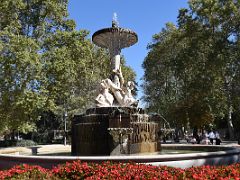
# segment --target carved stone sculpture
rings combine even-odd
[[[120,53],[123,48],[131,46],[137,42],[137,34],[129,29],[120,28],[115,18],[112,22],[112,27],[103,29],[98,31],[93,34],[93,42],[97,45],[101,47],[109,49],[110,54],[112,74],[110,78],[106,79],[101,82],[102,90],[101,88],[100,93],[95,100],[96,100],[96,106],[99,107],[124,106],[137,106],[138,102],[139,101],[135,100],[131,92],[135,86],[133,82],[128,82],[124,88],[124,79],[121,70],[121,58]]]
[[[76,156],[89,155],[109,155],[132,154],[147,152],[155,152],[160,150],[160,143],[158,137],[158,123],[152,122],[148,115],[144,111],[143,109],[137,107],[138,102],[133,95],[133,90],[135,90],[135,84],[131,81],[124,82],[124,78],[121,69],[121,49],[131,46],[137,42],[137,34],[131,30],[118,27],[115,13],[115,19],[112,23],[112,27],[102,29],[94,33],[92,39],[95,44],[103,48],[107,48],[109,50],[111,63],[109,63],[111,67],[111,73],[109,77],[99,82],[100,87],[98,96],[94,99],[97,107],[87,109],[85,113],[74,116],[72,123],[72,155]]]
[[[108,107],[113,105],[114,98],[112,94],[109,91],[110,85],[109,81],[112,81],[108,79],[104,79],[106,80],[102,80],[102,82],[100,84],[100,94],[96,97],[95,102],[96,100],[96,106],[99,107]]]

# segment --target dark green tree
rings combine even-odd
[[[71,117],[75,112],[80,112],[93,104],[96,93],[96,86],[99,84],[100,80],[109,77],[109,63],[108,52],[94,46],[88,37],[89,32],[85,30],[76,30],[75,22],[68,18],[68,12],[67,10],[68,0],[1,0],[0,5],[0,121],[1,119],[0,131],[17,129],[23,131],[32,130],[36,129],[35,123],[44,112],[53,112],[57,118],[61,119],[63,114],[67,111]],[[126,76],[133,80],[135,76],[131,68],[124,66]]]
[[[239,1],[212,0],[189,0],[189,9],[181,9],[179,12],[177,27],[169,29],[169,25],[158,34],[154,36],[153,42],[150,46],[150,51],[144,62],[143,66],[145,69],[145,83],[144,85],[146,94],[145,99],[148,100],[150,105],[156,106],[155,109],[165,109],[160,112],[168,112],[164,114],[176,115],[174,117],[168,116],[169,119],[174,119],[184,124],[189,121],[192,127],[200,127],[213,122],[216,117],[220,118],[227,117],[230,137],[233,138],[233,126],[231,116],[237,103],[239,103],[237,94],[239,85],[236,83],[239,78],[238,74],[239,70],[239,23],[237,20],[239,17]],[[165,91],[159,98],[155,98],[149,93],[150,89],[166,89],[166,85],[169,84],[169,79],[177,84],[170,90],[178,93],[172,95]],[[156,79],[155,73],[162,73],[161,80]],[[174,102],[163,100],[167,97],[175,98]],[[163,67],[159,69],[156,69],[155,63]],[[165,74],[168,78],[163,78]]]

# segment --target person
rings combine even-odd
[[[202,141],[201,143],[203,144],[207,144],[208,146],[209,142],[208,135],[207,131],[204,130]]]
[[[213,142],[215,139],[215,135],[213,131],[211,130],[208,136],[209,136],[210,142],[213,146]]]
[[[197,145],[198,144],[202,143],[201,142],[201,135],[198,133],[197,133],[195,138],[196,138]]]
[[[216,145],[220,145],[221,141],[221,139],[219,134],[216,130],[215,135],[216,141]]]
[[[197,142],[196,138],[192,136],[191,140],[189,141],[193,144],[196,144]]]

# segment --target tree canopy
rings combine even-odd
[[[67,110],[70,116],[91,106],[96,95],[96,87],[101,79],[109,77],[109,72],[110,64],[107,51],[96,47],[91,42],[88,36],[89,32],[86,30],[76,30],[76,26],[74,20],[69,19],[67,10],[68,0],[1,0],[0,7],[0,121],[1,119],[0,131],[16,129],[23,131],[34,129],[35,123],[40,117],[43,112],[51,111],[60,116]],[[127,67],[124,62],[124,71],[126,79],[134,80],[135,74],[131,68]]]
[[[227,117],[230,136],[233,136],[233,126],[231,118],[231,114],[235,111],[239,111],[239,98],[237,94],[239,93],[239,57],[239,41],[240,24],[238,20],[240,17],[240,1],[216,0],[189,0],[189,9],[180,9],[179,13],[177,25],[169,23],[166,26],[161,32],[153,36],[153,42],[148,45],[149,52],[143,63],[143,67],[145,71],[143,88],[145,92],[144,98],[149,105],[150,109],[157,111],[166,117],[172,122],[176,124],[185,125],[189,122],[192,127],[202,127],[207,124],[212,123],[218,118]]]

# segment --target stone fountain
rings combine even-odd
[[[129,162],[143,163],[155,165],[164,165],[185,168],[194,166],[209,165],[225,165],[240,162],[240,151],[238,147],[198,145],[166,144],[161,146],[162,152],[158,152],[160,149],[159,137],[158,135],[161,130],[159,126],[159,115],[154,115],[148,116],[143,109],[137,107],[137,102],[130,92],[133,90],[134,83],[130,82],[124,83],[123,75],[121,71],[120,54],[122,48],[129,47],[137,42],[137,34],[130,30],[118,27],[118,23],[114,19],[112,27],[97,31],[93,36],[93,42],[100,47],[107,48],[110,52],[111,56],[112,76],[105,79],[100,83],[101,89],[96,99],[96,107],[88,109],[84,114],[76,115],[72,122],[72,139],[71,154],[74,156],[62,155],[58,155],[58,149],[56,145],[49,145],[50,147],[41,146],[35,147],[27,147],[25,150],[16,148],[0,148],[0,169],[4,169],[12,167],[18,164],[29,164],[40,165],[46,168],[52,168],[53,165],[80,160],[83,162],[92,162],[92,163],[105,161],[118,162],[124,163]],[[163,150],[168,150],[176,151],[183,150],[194,150],[192,153],[186,154],[181,153],[177,154],[165,154]],[[32,150],[33,155],[26,155],[24,151],[37,148],[39,152],[43,152],[46,155],[35,155]],[[18,154],[13,155],[13,152]]]
[[[105,79],[100,82],[100,90],[99,95],[95,98],[96,107],[88,109],[84,114],[79,115],[75,115],[72,124],[72,155],[108,155],[131,154],[146,152],[155,152],[160,150],[160,141],[158,137],[159,125],[155,122],[151,122],[149,116],[145,113],[143,109],[137,107],[138,105],[138,100],[136,100],[132,94],[132,90],[136,87],[133,81],[124,82],[124,78],[121,69],[121,58],[120,54],[122,49],[134,45],[138,40],[137,34],[131,30],[119,27],[115,16],[112,22],[112,27],[102,29],[94,33],[92,37],[92,40],[97,46],[108,49],[110,53],[111,67],[111,76]]]

